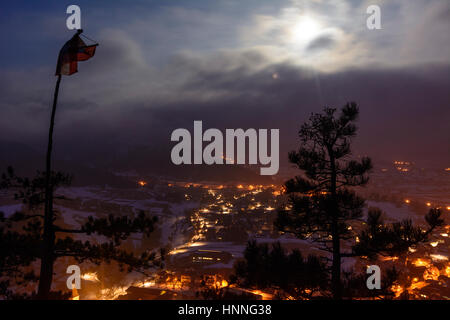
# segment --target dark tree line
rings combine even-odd
[[[299,250],[294,250],[289,253],[277,242],[270,246],[266,243],[260,244],[253,240],[250,240],[244,252],[244,259],[236,263],[234,273],[231,277],[231,282],[245,288],[273,288],[278,289],[278,298],[310,299],[316,293],[324,290],[327,285],[326,265],[316,256],[310,255],[305,258]]]
[[[148,250],[138,256],[121,248],[121,243],[133,233],[142,233],[148,236],[154,229],[157,222],[156,217],[150,217],[142,211],[131,217],[109,215],[105,218],[98,218],[91,216],[76,229],[67,229],[60,224],[62,213],[53,207],[53,212],[50,231],[51,246],[44,245],[43,234],[44,215],[43,206],[45,199],[45,173],[38,173],[34,179],[23,178],[16,175],[11,166],[1,177],[1,188],[15,191],[15,199],[21,199],[28,209],[21,212],[17,212],[8,217],[0,212],[0,296],[10,299],[17,298],[27,298],[50,299],[67,297],[62,292],[50,292],[54,272],[53,267],[57,259],[63,257],[71,257],[79,263],[87,261],[97,264],[117,262],[121,270],[145,272],[152,268],[163,266],[164,254],[163,250],[158,251]],[[59,172],[52,172],[51,176],[52,198],[56,188],[71,184],[72,177]],[[50,277],[42,278],[35,274],[32,265],[35,261],[41,261],[44,256],[50,259],[50,264],[45,267],[51,270]],[[30,295],[18,295],[10,288],[24,286],[31,281],[39,282],[39,292],[35,292]],[[106,237],[106,242],[98,243],[87,240],[75,240],[72,236],[76,234],[81,234],[85,237],[98,235]]]

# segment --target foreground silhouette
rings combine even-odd
[[[121,244],[133,233],[142,233],[148,236],[154,229],[158,218],[148,216],[142,211],[132,217],[110,215],[106,218],[98,218],[90,216],[76,229],[67,229],[58,225],[62,214],[57,210],[53,208],[53,218],[50,222],[50,246],[43,245],[43,205],[45,201],[45,173],[39,173],[34,179],[22,178],[17,176],[10,166],[6,173],[2,175],[1,187],[14,190],[16,199],[21,199],[27,206],[27,210],[23,212],[17,212],[11,216],[7,217],[0,213],[0,271],[0,278],[4,280],[0,284],[0,295],[8,299],[21,298],[54,299],[68,298],[67,294],[50,291],[53,276],[39,279],[31,268],[32,263],[45,257],[50,260],[45,267],[53,272],[53,267],[58,258],[71,257],[79,263],[87,261],[98,264],[116,261],[120,267],[129,271],[136,270],[144,273],[151,268],[163,266],[164,251],[147,251],[138,256],[121,248]],[[16,286],[25,286],[31,281],[39,281],[41,292],[37,293],[19,295],[9,288]],[[59,172],[50,174],[52,188],[51,195],[58,186],[69,185],[72,177]],[[86,240],[73,240],[73,234],[82,234],[87,237],[96,235],[106,237],[107,241],[99,244]]]
[[[291,179],[285,183],[285,190],[288,197],[289,205],[287,209],[280,210],[275,224],[281,231],[293,234],[300,239],[307,239],[330,256],[326,259],[330,265],[330,281],[329,290],[334,300],[343,298],[343,282],[341,278],[341,264],[343,258],[367,256],[375,259],[379,253],[392,254],[399,254],[407,251],[410,246],[427,241],[430,233],[437,227],[442,225],[441,212],[437,209],[433,209],[426,215],[427,229],[412,226],[411,221],[407,220],[390,225],[383,224],[380,210],[369,210],[368,218],[365,225],[361,223],[365,201],[354,192],[351,188],[365,185],[369,181],[368,174],[372,167],[371,158],[364,157],[359,160],[350,159],[351,151],[351,138],[355,136],[357,129],[355,125],[359,112],[356,103],[348,103],[338,112],[332,108],[325,108],[322,113],[311,115],[310,119],[302,125],[299,134],[301,142],[299,149],[289,153],[289,160],[299,168],[302,174]],[[343,250],[344,243],[349,249]],[[360,226],[357,231],[354,226]],[[346,282],[352,284],[352,280]]]

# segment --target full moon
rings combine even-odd
[[[302,46],[306,45],[320,34],[322,28],[319,22],[310,17],[306,16],[302,16],[297,23],[296,22],[290,31],[289,30],[291,40],[293,44],[301,45]]]

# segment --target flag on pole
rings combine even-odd
[[[68,41],[65,44],[60,51],[55,75],[70,75],[77,72],[77,62],[87,60],[94,56],[96,47],[99,44],[88,45],[81,39],[79,35],[81,31],[76,34]]]

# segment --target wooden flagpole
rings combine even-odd
[[[53,189],[51,173],[51,167],[52,161],[51,161],[54,125],[59,89],[62,75],[59,73],[57,80],[54,93],[48,140],[48,145],[46,159],[45,186],[45,201],[44,224],[43,242],[41,249],[41,265],[38,290],[38,299],[48,299],[52,280],[54,256],[53,257],[54,248],[55,232],[53,226]]]
[[[56,83],[53,100],[52,113],[51,113],[46,160],[45,185],[45,198],[44,221],[44,226],[43,239],[41,249],[41,265],[38,289],[37,298],[40,299],[48,299],[50,293],[53,274],[53,265],[55,258],[54,254],[55,234],[55,230],[53,224],[54,217],[53,206],[53,197],[54,187],[52,179],[52,151],[54,126],[59,90],[62,76],[60,70],[57,71],[58,77]],[[80,28],[72,38],[72,40],[84,31]]]

